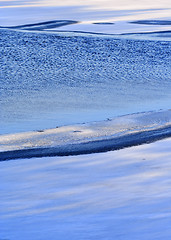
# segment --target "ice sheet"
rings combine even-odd
[[[171,167],[171,158],[170,149],[171,139],[166,139],[155,143],[112,152],[88,155],[65,157],[56,157],[36,159],[37,158],[12,161],[0,162],[0,174],[1,178],[0,185],[1,196],[0,201],[0,238],[14,240],[31,240],[63,239],[64,240],[77,239],[102,240],[106,239],[111,240],[115,239],[130,240],[134,239],[145,240],[170,240],[171,232],[170,224],[171,220],[171,205],[170,201],[171,195],[170,187],[171,177],[170,173]]]

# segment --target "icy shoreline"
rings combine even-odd
[[[162,110],[154,113],[154,111],[122,116],[112,119],[108,119],[104,121],[81,124],[59,127],[52,129],[39,130],[35,131],[22,133],[3,135],[0,136],[0,161],[4,160],[22,158],[26,158],[48,156],[62,156],[86,154],[101,152],[105,152],[111,150],[115,150],[151,142],[171,136],[171,110],[162,111]]]

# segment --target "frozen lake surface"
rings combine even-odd
[[[64,125],[103,120],[125,114],[170,108],[170,83],[171,69],[170,65],[171,45],[170,18],[171,14],[170,1],[152,1],[147,5],[145,0],[136,3],[132,0],[112,1],[86,1],[86,4],[78,0],[64,1],[43,0],[39,1],[0,1],[0,52],[1,56],[0,67],[0,134],[12,133],[49,128]],[[113,36],[102,34],[114,34]]]
[[[30,240],[65,239],[63,240],[77,239],[102,240],[106,239],[111,240],[115,239],[130,240],[134,239],[145,240],[170,240],[171,232],[170,224],[171,220],[170,204],[171,192],[170,188],[171,180],[170,172],[171,168],[171,154],[170,150],[171,138],[154,143],[112,152],[79,156],[24,159],[1,162],[0,174],[1,178],[0,187],[1,194],[0,203],[0,238],[14,240]]]
[[[129,0],[113,1],[107,0],[103,1],[89,0],[85,2],[77,0],[6,1],[0,0],[0,152],[0,194],[0,240],[45,240],[49,239],[78,240],[114,240],[170,240],[171,232],[170,224],[171,220],[170,203],[171,194],[170,187],[171,154],[170,149],[171,139],[167,139],[150,144],[103,153],[63,157],[48,157],[24,159],[22,154],[29,149],[61,147],[65,146],[68,152],[74,145],[84,144],[90,152],[90,146],[94,148],[100,143],[100,151],[118,149],[117,144],[123,144],[118,148],[131,146],[129,140],[133,138],[134,145],[147,142],[170,136],[171,58],[171,40],[170,21],[171,11],[170,0],[149,2]],[[10,150],[17,150],[21,150],[20,159],[14,161],[14,153],[9,157]]]
[[[1,79],[0,92],[0,111],[1,115],[0,122],[1,127],[0,132],[2,134],[34,130],[41,128],[53,128],[58,126],[100,120],[125,114],[170,108],[171,82],[171,43],[166,37],[165,41],[149,40],[140,40],[132,39],[129,35],[125,39],[125,35],[117,37],[112,36],[92,35],[85,34],[79,35],[59,33],[29,32],[23,30],[17,31],[6,29],[0,29],[0,36],[1,39],[0,48],[1,59],[0,64],[0,75]]]

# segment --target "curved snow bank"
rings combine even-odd
[[[59,156],[74,155],[115,150],[126,147],[154,141],[160,139],[171,136],[171,109],[166,111],[150,112],[138,113],[130,115],[121,116],[113,119],[107,119],[106,121],[66,126],[58,127],[54,129],[40,130],[29,132],[13,134],[3,135],[0,136],[0,160],[35,157],[50,156],[58,155]]]

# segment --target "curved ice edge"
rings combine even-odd
[[[96,152],[101,152],[118,149],[126,147],[153,141],[171,136],[171,109],[165,110],[142,112],[119,116],[112,119],[108,119],[101,121],[57,127],[52,129],[46,129],[28,132],[24,132],[12,134],[0,135],[0,161],[9,159],[42,156],[49,156],[56,155],[60,156],[69,155],[75,155]]]
[[[13,26],[9,26],[3,27],[5,26],[0,26],[0,28],[11,29],[19,29],[24,30],[33,31],[37,30],[42,31],[49,28],[50,29],[59,27],[67,25],[79,23],[79,21],[69,20],[52,20],[54,21],[49,21],[37,23],[28,24]]]
[[[62,146],[43,148],[26,149],[9,151],[0,153],[0,161],[20,159],[37,157],[58,156],[67,156],[87,154],[97,153],[117,150],[129,147],[150,143],[166,138],[171,137],[171,125],[166,127],[157,129],[158,130],[149,130],[147,131],[130,134],[116,138],[114,138],[103,140],[91,141],[83,143],[75,144],[69,144]]]
[[[73,31],[65,30],[52,30],[52,28],[56,28],[60,26],[58,25],[59,26],[54,26],[48,29],[49,28],[43,28],[39,29],[33,28],[35,29],[27,28],[23,28],[17,27],[19,28],[13,27],[6,27],[0,26],[0,29],[5,30],[15,31],[22,32],[28,32],[40,34],[40,33],[47,34],[56,34],[63,35],[66,37],[74,36],[91,37],[102,37],[107,38],[122,39],[126,39],[141,40],[146,41],[144,40],[157,41],[163,41],[170,42],[171,40],[171,31],[169,30],[156,31],[144,32],[125,32],[119,34],[113,33],[92,32],[90,31],[77,31],[71,30]],[[75,24],[76,22],[75,20],[75,23],[68,23],[71,24]],[[69,24],[65,24],[63,25],[67,25]]]
[[[152,20],[139,20],[128,22],[134,24],[138,24],[153,25],[171,25],[171,21],[169,20],[156,20],[150,19]]]
[[[171,40],[171,31],[169,30],[161,31],[143,32],[139,31],[141,32],[122,33],[118,34],[112,33],[106,33],[83,31],[73,31],[51,30],[47,30],[43,32],[47,34],[62,34],[65,36],[70,36],[70,35],[74,36],[89,37],[96,37],[111,38],[116,39],[114,40],[121,39],[135,40],[149,41],[162,41],[170,42]]]

